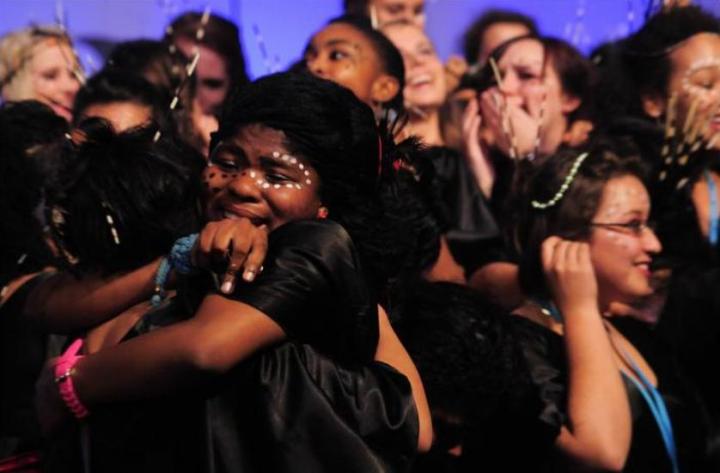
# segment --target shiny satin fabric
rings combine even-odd
[[[216,472],[396,472],[407,471],[416,452],[418,424],[409,381],[388,365],[376,362],[360,367],[342,366],[313,350],[310,346],[286,343],[246,362],[223,383],[219,394],[207,402],[208,429],[211,441],[209,471]]]

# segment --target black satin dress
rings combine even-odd
[[[409,381],[388,365],[373,361],[378,335],[377,307],[363,277],[352,242],[342,227],[329,221],[301,221],[285,225],[271,233],[264,270],[252,284],[240,283],[231,297],[257,308],[277,322],[287,334],[287,342],[264,350],[237,365],[233,370],[190,392],[186,390],[162,400],[96,409],[90,418],[91,424],[93,471],[242,472],[406,472],[417,448],[418,422]],[[210,285],[207,280],[193,280],[191,290],[147,315],[134,329],[132,336],[167,325],[191,314]]]
[[[442,147],[431,147],[423,151],[422,158],[432,163],[434,174],[433,186],[439,197],[441,217],[448,225],[446,236],[449,247],[456,261],[462,265],[468,275],[487,262],[489,248],[495,247],[500,240],[500,231],[490,206],[479,187],[472,171],[463,157],[453,149]]]
[[[681,472],[707,471],[704,455],[704,442],[706,427],[701,408],[670,354],[656,346],[652,337],[644,337],[646,344],[637,346],[652,366],[658,380],[658,388],[666,404],[673,425]],[[514,316],[515,324],[522,335],[524,350],[533,381],[536,385],[544,405],[539,420],[548,426],[548,431],[558,435],[562,426],[567,424],[567,369],[564,344],[561,336],[522,317]],[[631,408],[633,432],[630,451],[623,472],[646,472],[651,473],[672,472],[672,465],[667,455],[660,431],[650,410],[634,383],[624,377]],[[539,464],[537,471],[566,471],[567,467],[558,454],[549,454],[543,464]],[[623,333],[638,330],[637,321],[625,320],[619,328]]]

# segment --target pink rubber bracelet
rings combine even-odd
[[[58,386],[60,396],[68,408],[76,418],[82,419],[88,416],[89,412],[79,399],[73,385],[72,377],[75,365],[82,355],[77,355],[83,344],[83,339],[76,339],[57,361],[54,367],[55,381]]]

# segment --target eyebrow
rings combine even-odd
[[[234,157],[247,161],[247,157],[245,152],[243,148],[234,144],[230,143],[223,143],[225,142],[219,144],[211,154],[210,158],[213,159],[224,153],[230,154]]]
[[[264,155],[259,156],[259,161],[262,166],[274,167],[292,171],[296,166],[289,163],[280,159]],[[300,158],[292,155],[289,155],[297,160],[300,161]],[[282,154],[287,154],[286,152]]]
[[[349,40],[343,39],[331,39],[327,41],[321,45],[326,47],[329,46],[345,45],[353,47],[355,49],[359,49],[359,46],[355,43]]]

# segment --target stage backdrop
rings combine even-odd
[[[309,36],[330,18],[341,13],[341,0],[0,0],[0,34],[34,23],[42,24],[54,22],[61,17],[76,40],[82,61],[91,70],[100,66],[103,54],[114,42],[139,38],[159,38],[169,20],[180,12],[190,9],[203,10],[207,5],[214,12],[234,20],[240,25],[244,50],[252,77],[257,77],[284,67],[299,58]],[[649,0],[427,0],[427,29],[443,59],[460,51],[460,39],[463,31],[485,8],[498,7],[516,10],[535,17],[543,33],[568,40],[586,52],[599,43],[624,35],[640,26]],[[694,2],[720,15],[720,3],[715,0],[701,0]]]

